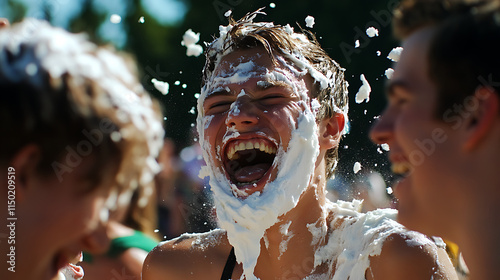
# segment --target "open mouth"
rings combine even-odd
[[[266,139],[250,139],[246,140],[238,140],[230,142],[225,149],[224,166],[231,182],[240,188],[246,186],[255,184],[261,180],[268,173],[272,166],[276,155],[277,148],[274,143]]]

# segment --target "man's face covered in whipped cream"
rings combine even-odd
[[[283,165],[283,159],[289,151],[293,131],[297,130],[300,117],[308,113],[314,118],[310,109],[306,76],[298,77],[294,68],[283,57],[276,57],[279,65],[274,65],[268,54],[261,47],[247,50],[239,50],[228,54],[223,57],[216,68],[211,80],[203,90],[200,100],[199,115],[198,119],[202,145],[207,163],[215,180],[232,191],[233,195],[243,199],[253,194],[259,195],[268,190],[266,186],[275,181]],[[305,177],[310,174],[302,173]]]
[[[208,166],[201,173],[209,176],[220,226],[227,230],[229,241],[234,246],[237,258],[250,268],[253,261],[246,263],[245,259],[257,260],[259,243],[265,230],[277,222],[278,217],[286,213],[296,205],[301,194],[307,187],[314,168],[319,149],[315,116],[311,109],[311,102],[308,95],[308,82],[310,77],[297,69],[283,57],[275,56],[278,63],[274,64],[263,48],[255,48],[244,50],[237,50],[222,57],[216,66],[213,75],[202,90],[198,103],[198,129],[205,160]],[[251,250],[252,246],[257,247],[257,251]]]

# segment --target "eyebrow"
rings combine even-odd
[[[408,83],[402,80],[391,81],[390,79],[389,83],[386,84],[385,88],[386,96],[389,97],[394,95],[397,88],[401,88],[402,89],[408,91],[409,86]]]
[[[220,88],[217,88],[207,94],[206,98],[221,96],[228,96],[232,95],[230,91],[229,91],[224,88],[218,87]]]
[[[283,87],[292,90],[292,87],[288,84],[282,81],[270,80],[266,80],[262,81],[258,81],[256,86],[257,90],[265,90],[276,87]]]
[[[266,80],[261,80],[263,81],[258,81],[255,86],[256,91],[257,90],[262,90],[262,91],[277,87],[283,87],[288,89],[291,90],[293,89],[290,85],[282,81]],[[225,89],[227,88],[221,87],[215,89],[207,94],[206,98],[216,97],[223,96],[229,96],[234,95],[229,91]]]

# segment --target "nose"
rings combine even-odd
[[[370,138],[374,143],[379,144],[389,143],[393,137],[394,129],[394,119],[391,113],[387,109],[379,118],[376,122],[372,127],[370,131]]]
[[[244,129],[252,126],[257,124],[259,119],[256,113],[257,108],[255,106],[249,98],[240,98],[232,104],[227,116],[226,121],[226,125],[231,128],[240,129]]]

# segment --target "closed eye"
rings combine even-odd
[[[269,99],[282,98],[286,97],[281,94],[270,94],[272,95],[267,95],[261,98],[262,99],[264,100]]]
[[[226,92],[220,92],[209,95],[204,102],[204,107],[206,115],[207,114],[215,114],[222,113],[228,110],[233,102],[234,102],[235,97]]]
[[[222,102],[217,102],[210,105],[209,108],[210,109],[212,109],[220,107],[229,106],[231,105],[232,101],[220,101]]]
[[[259,98],[259,102],[264,105],[276,105],[282,103],[286,100],[286,96],[285,96],[282,94],[267,94]]]

